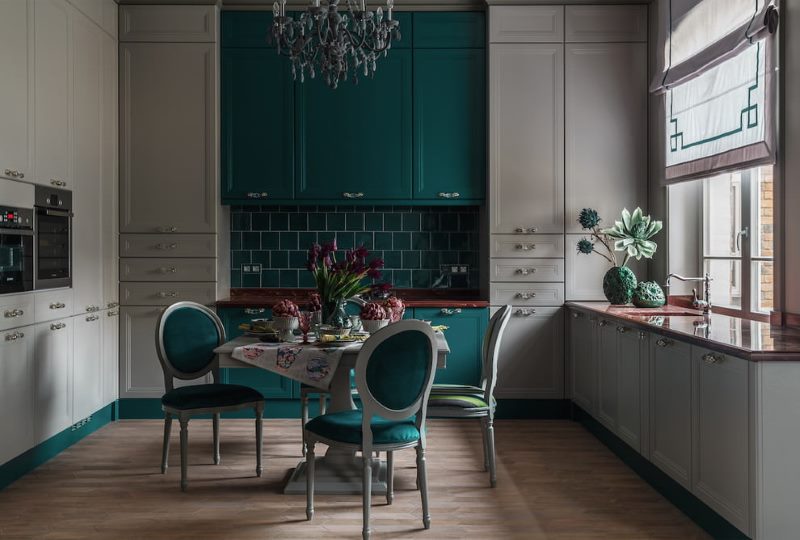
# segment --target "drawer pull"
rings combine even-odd
[[[166,274],[171,273],[175,273],[177,272],[177,268],[173,266],[171,267],[161,267],[160,269],[161,273]]]
[[[160,250],[172,250],[177,248],[179,244],[175,243],[166,244],[162,243],[156,244],[156,248]]]
[[[712,353],[707,353],[702,356],[702,360],[709,365],[722,363],[723,357]]]
[[[116,311],[108,311],[107,314],[108,317],[113,317],[117,315],[119,313]]]
[[[458,198],[461,196],[460,193],[456,192],[439,192],[438,195],[439,198],[450,199]]]
[[[536,268],[520,268],[516,269],[516,274],[518,274],[524,276],[535,273],[536,272]]]
[[[158,294],[159,297],[164,298],[173,298],[178,296],[178,292],[176,291],[160,291]]]
[[[85,309],[85,311],[91,313],[95,312],[100,311],[101,308],[99,306],[91,305],[92,306],[87,306]]]
[[[526,317],[530,317],[536,313],[536,309],[527,309],[521,308],[516,310],[515,314],[518,316]]]
[[[607,325],[608,323],[608,321],[604,320],[600,320],[598,324],[601,327],[603,327]]]
[[[460,309],[462,308],[441,308],[440,313],[444,315],[449,315],[460,314],[462,310]]]
[[[523,227],[517,227],[514,232],[520,234],[533,234],[537,232],[538,228],[536,227],[531,227],[527,228]]]
[[[529,300],[536,297],[536,293],[531,291],[527,291],[529,292],[520,292],[516,293],[515,297],[524,300]]]
[[[62,309],[66,307],[67,306],[63,303],[61,302],[57,302],[55,303],[51,303],[49,306],[50,309],[54,310],[58,309]]]
[[[61,322],[58,323],[52,324],[51,323],[50,328],[53,332],[54,331],[62,329],[66,327],[66,324]]]
[[[107,303],[107,308],[109,309],[118,307],[119,305],[119,303],[114,301]]]
[[[177,228],[174,226],[164,226],[158,228],[158,231],[164,233],[172,233],[177,232]]]
[[[24,175],[25,176],[23,172],[17,170],[5,169],[4,174],[10,177],[15,178],[24,178]]]
[[[672,345],[672,341],[664,338],[659,338],[656,342],[657,347],[665,348],[671,345]]]
[[[246,197],[250,199],[264,199],[268,198],[268,193],[266,192],[248,192],[247,194],[246,192]]]
[[[5,335],[5,341],[16,341],[16,340],[24,338],[25,334],[23,332],[15,331],[15,332],[8,334]]]
[[[582,317],[583,315],[582,313],[578,312],[573,312],[572,315],[573,319],[577,319]]]
[[[264,308],[245,308],[243,313],[250,315],[256,315],[265,313],[266,309]]]
[[[4,316],[7,318],[15,318],[24,315],[24,311],[22,309],[18,309],[14,309],[5,311]]]
[[[343,197],[347,199],[359,199],[364,197],[365,196],[363,192],[343,192]]]
[[[618,333],[623,334],[627,332],[628,330],[628,328],[620,326],[619,325],[616,329]]]
[[[516,250],[525,251],[529,251],[534,250],[536,249],[536,245],[537,244],[533,243],[528,244],[520,243],[521,244],[516,244],[515,248]]]
[[[50,179],[51,186],[52,185],[58,187],[64,187],[68,184],[66,182],[61,180],[55,179]]]
[[[89,316],[88,316],[84,319],[88,322],[93,322],[98,320],[99,318],[99,316],[95,315],[91,315]]]
[[[645,340],[647,336],[647,335],[644,331],[640,331],[639,334],[639,339],[641,340]]]

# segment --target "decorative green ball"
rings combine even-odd
[[[650,281],[640,282],[633,293],[632,302],[636,307],[647,308],[657,308],[663,306],[666,302],[665,294],[661,287],[656,282]]]
[[[637,279],[633,271],[626,267],[612,267],[605,275],[603,281],[603,292],[609,302],[615,305],[622,305],[630,303],[633,297],[633,293],[637,286]]]

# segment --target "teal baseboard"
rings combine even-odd
[[[553,399],[498,399],[495,417],[498,419],[564,419],[569,418],[569,400]]]
[[[70,427],[52,437],[6,463],[0,466],[0,489],[4,488],[54,457],[61,452],[102,427],[116,419],[116,403],[111,403],[90,416],[91,420],[74,429]]]
[[[678,483],[671,478],[597,421],[577,405],[572,404],[572,417],[581,424],[611,450],[628,466],[657,491],[702,528],[715,539],[733,540],[748,539],[744,534]]]

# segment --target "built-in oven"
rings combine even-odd
[[[60,287],[71,287],[72,280],[72,192],[65,190],[42,186],[35,186],[35,228],[36,245],[35,250],[36,256],[34,286],[36,290]]]
[[[33,209],[16,207],[3,205],[0,200],[0,294],[6,294],[33,290],[34,284],[34,260]]]

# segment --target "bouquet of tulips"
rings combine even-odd
[[[368,284],[365,279],[376,281],[380,279],[384,261],[380,258],[374,258],[367,262],[369,251],[363,245],[351,250],[346,250],[342,260],[337,260],[338,247],[335,239],[321,245],[316,243],[312,245],[308,252],[307,268],[313,275],[323,306],[329,303],[354,297],[371,291],[376,287],[384,286]]]

